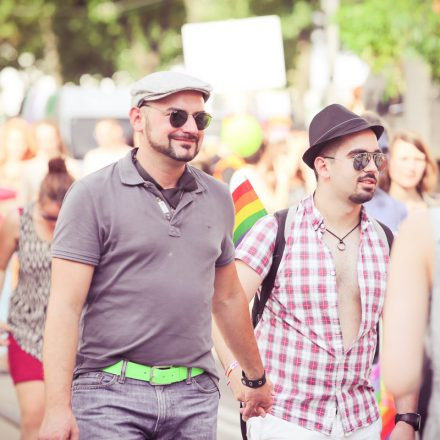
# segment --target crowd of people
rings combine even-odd
[[[8,272],[14,274],[7,323],[0,323],[0,345],[7,345],[9,369],[20,404],[22,438],[43,440],[112,438],[215,439],[219,397],[217,373],[212,354],[213,341],[235,398],[240,402],[244,437],[250,440],[317,439],[380,440],[382,425],[370,375],[380,344],[382,376],[394,399],[397,414],[391,440],[414,440],[423,421],[423,440],[436,440],[440,435],[440,332],[439,265],[440,257],[439,206],[435,192],[439,171],[428,146],[417,134],[406,131],[391,133],[382,119],[369,111],[359,115],[336,103],[317,112],[306,132],[288,127],[283,136],[274,136],[252,115],[234,115],[224,121],[217,148],[203,152],[204,134],[212,119],[203,106],[212,92],[210,84],[186,74],[167,71],[150,74],[133,84],[130,117],[136,146],[127,146],[120,124],[109,118],[98,122],[94,131],[98,147],[88,152],[82,161],[72,159],[55,121],[45,120],[31,124],[18,117],[6,121],[0,129],[0,290]],[[249,181],[269,214],[254,223],[235,249],[233,244],[234,208],[230,193],[243,179]],[[253,330],[248,304],[259,292],[277,258],[279,262],[267,302]],[[420,392],[428,367],[433,370],[427,397]],[[428,411],[418,409],[422,399],[427,399]],[[284,251],[276,256],[281,239]],[[278,215],[285,208],[283,224]]]

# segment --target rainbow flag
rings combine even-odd
[[[373,365],[372,374],[372,380],[375,391],[375,395],[379,406],[379,410],[382,421],[382,425],[381,440],[388,440],[394,427],[394,419],[396,412],[393,399],[389,392],[385,388],[384,384],[380,377],[380,364],[378,363]]]
[[[235,223],[233,233],[233,240],[236,247],[259,218],[268,214],[248,179],[246,179],[236,187],[232,192],[232,196],[235,209]]]

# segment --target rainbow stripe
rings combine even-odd
[[[375,390],[375,395],[379,406],[379,410],[382,421],[382,425],[381,440],[388,440],[394,427],[394,418],[396,414],[393,398],[385,388],[384,384],[380,377],[380,363],[373,365],[372,374],[372,378],[373,386]]]
[[[259,218],[268,214],[248,179],[246,179],[233,190],[232,194],[235,210],[235,223],[233,233],[233,240],[236,247]]]

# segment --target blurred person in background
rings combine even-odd
[[[126,142],[124,135],[123,128],[117,120],[113,119],[103,119],[97,122],[94,135],[98,146],[88,151],[84,156],[82,170],[83,168],[83,175],[89,174],[117,161],[126,155],[131,148]]]
[[[262,128],[255,117],[248,115],[237,115],[225,121],[222,130],[222,139],[229,147],[231,151],[243,159],[245,165],[235,171],[232,175],[230,182],[232,192],[244,179],[248,179],[266,210],[270,213],[288,206],[290,182],[293,169],[288,157],[289,153],[288,143],[282,142],[275,145],[265,142]]]
[[[65,159],[66,168],[73,177],[78,178],[80,174],[78,162],[70,156],[67,148],[64,142],[58,124],[53,120],[49,119],[45,119],[35,123],[33,128],[36,145],[36,156],[26,163],[25,173],[23,181],[23,191],[26,202],[30,202],[34,200],[38,197],[39,190],[41,183],[48,171],[48,161],[59,156]]]
[[[388,191],[391,196],[397,200],[403,203],[409,212],[419,208],[424,209],[435,201],[432,192],[436,187],[438,175],[438,167],[427,144],[419,135],[406,131],[401,131],[394,135],[390,144],[390,154],[387,178],[384,185],[384,189]]]
[[[432,206],[428,210],[413,212],[401,226],[392,254],[387,292],[384,309],[384,333],[381,363],[385,385],[396,398],[419,390],[424,379],[424,339],[426,343],[426,348],[431,360],[433,373],[432,391],[427,414],[426,424],[422,438],[426,440],[436,440],[440,438],[440,282],[438,277],[440,273],[440,206]],[[420,422],[420,415],[412,413],[398,419],[417,427]],[[427,329],[428,337],[424,338]]]
[[[404,204],[393,197],[385,191],[378,185],[372,199],[364,204],[367,211],[370,215],[390,228],[394,234],[396,233],[400,224],[405,218],[407,214],[407,210]],[[388,127],[384,120],[377,114],[371,111],[362,113],[362,117],[371,123],[383,125],[385,129],[378,142],[381,150],[387,157],[387,167],[380,173],[379,180],[379,185],[385,183],[388,178],[387,170],[389,158],[389,146],[390,132]]]
[[[0,131],[0,187],[4,196],[3,200],[0,203],[0,217],[2,217],[14,207],[17,207],[24,202],[23,183],[23,179],[26,161],[34,156],[36,148],[35,144],[35,140],[29,123],[23,119],[16,117],[6,121]]]
[[[44,407],[44,389],[42,359],[43,329],[50,286],[51,260],[50,249],[55,225],[65,193],[73,182],[73,177],[68,173],[63,158],[49,160],[49,171],[41,184],[38,199],[21,209],[15,209],[7,215],[0,231],[0,290],[2,288],[8,263],[14,252],[17,252],[20,266],[17,286],[10,299],[8,321],[0,324],[0,345],[7,345],[10,373],[16,388],[21,414],[21,438],[25,440],[37,439],[38,430],[42,420]],[[8,331],[8,337],[4,336]]]

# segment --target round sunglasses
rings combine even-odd
[[[169,122],[174,128],[178,128],[183,126],[187,121],[190,114],[186,111],[181,109],[163,110],[153,106],[143,101],[139,105],[139,107],[149,107],[160,112],[161,113],[166,116],[169,116]],[[195,113],[191,115],[194,119],[198,130],[205,130],[209,125],[212,119],[212,117],[209,113],[202,111]]]
[[[386,163],[386,154],[379,152],[369,153],[371,152],[364,152],[356,154],[352,157],[353,161],[353,167],[356,171],[360,171],[365,169],[368,165],[372,158],[378,170],[379,171],[383,171],[385,167]],[[336,159],[335,157],[327,156],[322,156],[323,158],[332,159]]]

